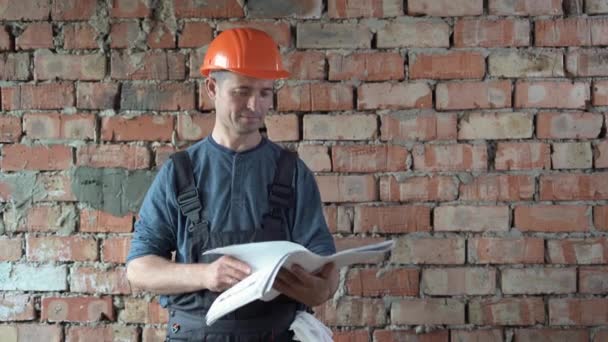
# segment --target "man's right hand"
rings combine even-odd
[[[207,265],[203,281],[204,283],[204,287],[215,292],[221,292],[231,287],[249,275],[251,270],[248,264],[238,259],[228,256],[223,256],[215,261]]]

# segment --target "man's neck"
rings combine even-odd
[[[232,136],[226,133],[222,132],[216,127],[212,132],[212,138],[216,143],[229,149],[238,152],[245,151],[253,148],[257,146],[260,142],[262,138],[261,134],[257,131],[250,134],[244,135],[240,135]]]

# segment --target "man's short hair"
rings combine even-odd
[[[217,84],[219,85],[221,83],[228,77],[228,75],[230,72],[226,70],[215,70],[210,72],[209,77],[215,79]]]

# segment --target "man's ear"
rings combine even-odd
[[[210,99],[215,100],[218,90],[218,84],[216,79],[209,77],[205,79],[205,88],[210,98]]]

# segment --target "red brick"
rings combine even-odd
[[[593,160],[591,145],[589,142],[567,142],[565,143],[556,143],[552,144],[552,169],[591,169]]]
[[[376,109],[401,109],[428,108],[432,108],[432,93],[428,84],[420,82],[414,82],[412,83],[365,83],[358,87],[357,92],[357,109],[363,110]]]
[[[34,59],[35,71],[34,75],[37,80],[52,80],[56,79],[65,80],[101,80],[105,77],[106,71],[106,59],[104,55],[98,54],[79,55],[57,54],[46,52],[37,51],[34,55]]]
[[[176,39],[175,32],[172,31],[167,24],[156,22],[147,36],[147,44],[149,48],[154,49],[166,49],[175,48],[176,44]]]
[[[560,264],[605,264],[608,260],[608,240],[604,237],[599,238],[569,239],[553,240],[549,240],[547,245],[548,251],[548,259],[549,263]]]
[[[88,145],[77,148],[77,166],[86,166],[96,168],[124,168],[132,170],[137,169],[147,169],[150,165],[151,156],[149,151],[145,146],[125,145]]]
[[[577,172],[572,174],[560,174],[542,175],[540,179],[540,200],[597,200],[608,199],[608,190],[607,173],[583,174]]]
[[[608,323],[608,299],[604,298],[591,298],[587,299],[579,298],[551,298],[548,305],[549,311],[549,325],[604,325]]]
[[[533,329],[516,329],[514,337],[516,341],[527,342],[584,342],[589,341],[589,332],[581,329],[539,329],[537,328]]]
[[[195,48],[202,47],[209,44],[213,37],[213,32],[211,27],[208,23],[202,22],[185,22],[181,33],[178,37],[178,48]]]
[[[408,153],[407,148],[393,145],[349,145],[345,146],[335,145],[332,149],[333,172],[362,172],[366,173],[375,172],[405,171],[408,169],[407,165]]]
[[[57,205],[51,206],[47,205],[43,206],[38,206],[30,207],[27,211],[27,215],[24,229],[17,229],[32,232],[58,232],[63,234],[73,232],[75,227],[75,208],[71,205]]]
[[[35,202],[51,201],[64,202],[76,202],[77,198],[72,191],[72,180],[69,174],[59,174],[52,172],[54,173],[38,173],[36,183],[42,190],[41,193],[35,193],[33,198]]]
[[[110,48],[114,49],[121,48],[133,48],[142,42],[145,38],[145,34],[140,25],[137,21],[124,21],[122,22],[116,22],[111,24],[110,31]]]
[[[65,81],[60,83],[26,84],[18,86],[14,86],[2,88],[2,110],[8,110],[33,109],[61,109],[74,106],[75,102],[74,95],[74,85]]]
[[[389,176],[380,178],[380,197],[382,201],[400,202],[417,201],[448,201],[455,200],[458,195],[458,189],[457,184],[454,178],[449,176],[418,176],[405,178],[399,180],[392,176]]]
[[[530,23],[526,20],[504,19],[495,20],[481,19],[476,19],[472,20],[459,20],[455,23],[454,32],[454,47],[497,47],[520,46],[528,46],[530,43]]]
[[[511,82],[507,80],[478,82],[477,81],[459,82],[439,83],[436,87],[436,109],[441,110],[475,109],[506,108],[511,107]]]
[[[604,329],[605,330],[599,330],[597,331],[593,340],[593,342],[600,342],[608,340],[608,330]]]
[[[370,49],[373,36],[369,25],[353,23],[328,23],[312,22],[301,22],[296,25],[296,47],[299,49]],[[319,3],[322,1],[315,0]]]
[[[6,115],[7,114],[0,116],[0,142],[5,143],[18,143],[22,135],[22,131],[21,118],[16,116]]]
[[[321,115],[312,114],[304,116],[303,125],[304,140],[369,140],[377,137],[377,117],[374,115],[358,114],[336,115]]]
[[[77,85],[77,97],[76,95],[77,108],[86,109],[112,109],[116,107],[118,93],[119,91],[119,83],[85,82],[79,82]]]
[[[315,172],[331,171],[331,159],[329,155],[327,146],[319,145],[308,145],[300,144],[297,151],[299,156],[312,171]]]
[[[0,51],[8,51],[13,50],[13,44],[10,33],[9,32],[6,26],[0,26]]]
[[[450,296],[461,295],[485,295],[494,294],[496,287],[496,270],[491,268],[471,267],[465,268],[428,268],[422,270],[421,286],[423,294],[430,295],[446,295]]]
[[[392,250],[390,258],[391,263],[404,264],[440,264],[444,265],[451,264],[464,264],[465,260],[465,240],[458,238],[399,238],[395,240],[395,248]]]
[[[595,168],[608,168],[608,141],[601,141],[594,145],[594,152],[595,160],[594,164]]]
[[[384,326],[386,322],[384,302],[380,299],[362,298],[356,298],[342,297],[336,305],[329,301],[322,305],[315,308],[316,316],[327,325],[375,327]]]
[[[608,205],[604,206],[598,206],[594,207],[594,222],[595,228],[599,230],[608,231]]]
[[[110,326],[105,326],[101,325],[94,327],[77,326],[73,325],[66,329],[66,342],[102,341],[127,341],[132,342],[139,341],[139,328],[134,326],[122,326],[118,325]]]
[[[2,307],[2,311],[0,311],[0,321],[30,321],[36,319],[36,315],[34,307],[34,302],[33,298],[27,295],[19,294],[15,294],[9,295],[5,294],[0,300],[0,307]]]
[[[480,325],[530,325],[541,324],[545,322],[545,318],[544,303],[542,298],[499,298],[495,299],[473,299],[469,304],[469,323]]]
[[[543,139],[576,139],[597,138],[601,131],[603,117],[600,113],[582,112],[541,112],[537,114],[537,137]]]
[[[317,51],[295,51],[286,56],[284,64],[285,68],[291,72],[290,78],[298,80],[321,80],[325,79],[325,69],[326,67],[325,54]]]
[[[455,113],[439,114],[418,114],[390,113],[381,116],[381,140],[388,141],[405,141],[416,140],[420,141],[435,140],[451,140],[457,138],[457,116]]]
[[[26,113],[23,118],[23,126],[27,136],[32,139],[66,139],[91,140],[95,139],[96,121],[95,114],[81,114],[67,115],[60,113],[52,112],[54,113]]]
[[[182,82],[180,83],[170,83],[152,84],[148,83],[140,84],[123,84],[122,87],[120,108],[123,110],[147,110],[170,111],[183,111],[195,109],[195,87],[193,83]]]
[[[120,217],[113,216],[110,214],[100,211],[88,209],[83,209],[80,213],[80,232],[103,233],[128,233],[132,232],[134,215],[130,214]]]
[[[330,18],[347,18],[370,17],[394,17],[403,15],[403,2],[399,0],[361,2],[349,0],[329,0],[328,5],[328,14]]]
[[[68,50],[77,49],[95,49],[99,48],[97,41],[99,34],[94,27],[87,23],[75,23],[73,24],[68,24],[63,27],[64,43],[63,48]]]
[[[354,233],[387,233],[392,234],[396,233],[429,232],[431,229],[431,208],[424,206],[403,206],[359,206],[355,207],[354,228]]]
[[[535,192],[535,180],[533,176],[523,175],[513,175],[495,174],[493,175],[482,175],[478,176],[468,183],[461,183],[459,188],[460,200],[467,201],[509,201],[532,200]]]
[[[593,83],[593,106],[608,106],[608,81],[596,80]]]
[[[588,101],[590,101],[590,95],[589,84],[585,82],[580,82],[544,81],[520,81],[516,83],[515,94],[515,107],[520,108],[553,108],[576,109],[584,109]]]
[[[192,113],[177,116],[177,136],[180,141],[197,141],[211,134],[215,123],[215,114]]]
[[[321,193],[321,198],[323,202],[362,202],[373,201],[377,199],[377,185],[373,175],[321,175],[316,177],[319,189]]]
[[[364,81],[401,80],[404,78],[404,59],[399,53],[391,52],[379,52],[375,53],[355,53],[348,55],[337,53],[331,53],[328,55],[329,71],[329,80],[350,80],[354,79]]]
[[[513,15],[518,16],[531,16],[554,15],[559,15],[563,14],[562,5],[562,0],[489,0],[489,14],[494,15],[509,16]]]
[[[569,51],[566,57],[566,66],[569,73],[574,76],[581,77],[608,76],[608,67],[605,62],[608,57],[608,53],[600,50],[599,51],[588,49],[581,50]]]
[[[492,329],[490,330],[486,329],[480,330],[450,330],[451,338],[450,342],[503,342],[503,333],[501,329]]]
[[[412,325],[423,324],[439,325],[443,324],[448,325],[457,325],[465,323],[465,304],[459,300],[442,298],[429,298],[425,299],[408,299],[398,300],[392,303],[390,312],[391,318],[391,323],[396,324]]]
[[[532,206],[516,206],[514,213],[514,226],[521,231],[542,232],[584,232],[589,231],[590,212],[589,207],[585,206],[569,205],[536,205]]]
[[[485,75],[485,60],[481,53],[475,52],[459,52],[426,53],[410,54],[409,59],[409,75],[411,79],[469,79],[467,78],[480,79]]]
[[[450,145],[416,145],[413,149],[414,170],[427,171],[483,171],[487,170],[488,163],[487,148],[485,144],[478,144],[474,145],[468,144],[452,144]]]
[[[608,31],[608,20],[604,19],[596,19],[576,17],[561,19],[548,19],[535,21],[535,44],[538,46],[579,46],[606,45],[608,41],[606,34]]]
[[[0,79],[7,81],[26,81],[31,79],[30,64],[30,57],[28,53],[12,53],[8,54],[0,55]]]
[[[5,145],[2,150],[3,157],[0,161],[0,168],[4,171],[33,170],[61,170],[70,168],[72,165],[72,148],[67,146],[55,145],[46,146],[44,145],[38,145],[30,146],[14,144],[15,145]]]
[[[112,298],[108,295],[100,298],[92,297],[44,297],[41,301],[41,319],[45,321],[54,322],[97,322],[106,320],[115,321]]]
[[[366,330],[350,330],[346,331],[333,331],[332,340],[335,342],[365,342],[369,341],[369,332]]]
[[[273,141],[277,142],[286,141],[296,141],[300,139],[300,125],[298,116],[295,114],[282,114],[278,115],[265,116],[265,126],[267,130],[268,137]]]
[[[170,146],[157,146],[153,148],[155,164],[157,169],[161,169],[160,168],[164,163],[166,161],[169,159],[170,155],[177,151],[176,147]]]
[[[441,342],[449,342],[449,335],[447,330],[442,330],[424,333],[418,332],[411,330],[384,330],[376,329],[374,332],[374,341],[379,342]]]
[[[533,116],[529,113],[514,113],[476,113],[466,114],[460,120],[458,138],[459,140],[494,139],[508,139],[531,138],[533,133]]]
[[[565,294],[577,292],[577,272],[576,268],[520,268],[516,269],[505,269],[501,270],[501,289],[504,294],[521,294],[525,295],[544,294]]]
[[[5,20],[13,20],[15,21],[24,20],[28,21],[33,20],[46,20],[49,18],[50,8],[50,0],[26,0],[20,1],[2,0],[0,3],[0,19]]]
[[[111,60],[111,78],[121,80],[179,80],[184,79],[186,74],[185,67],[186,55],[179,53],[167,52],[163,51],[141,52],[132,53],[112,51]]]
[[[334,205],[327,205],[323,206],[323,211],[324,217],[328,227],[331,234],[337,233],[338,231],[338,207]],[[349,232],[352,230],[350,229],[347,231]]]
[[[387,269],[374,268],[370,269],[354,269],[349,271],[346,281],[347,293],[354,296],[417,296],[419,292],[419,273],[418,269],[409,269],[403,268]]]
[[[145,327],[143,328],[142,337],[142,342],[164,342],[166,338],[166,333],[167,333],[166,329],[160,328]]]
[[[146,0],[113,0],[110,9],[110,13],[111,17],[116,18],[142,18],[149,17],[152,12],[152,8],[150,8]]]
[[[15,43],[16,49],[19,50],[47,49],[53,48],[53,35],[51,23],[45,23],[42,22],[29,24],[21,34],[15,38]]]
[[[351,86],[344,84],[322,83],[317,83],[313,84],[305,84],[293,86],[283,86],[278,92],[277,96],[278,110],[281,111],[332,111],[353,109],[353,90]]]
[[[70,290],[77,293],[113,294],[130,294],[131,292],[130,286],[126,276],[126,272],[124,267],[117,267],[107,271],[103,271],[92,267],[79,267],[71,269]]]
[[[231,21],[229,22],[220,22],[217,27],[217,31],[223,31],[234,28],[239,28],[243,27],[254,28],[265,32],[272,37],[277,44],[284,47],[291,47],[291,32],[290,25],[285,22],[273,22],[239,21]]]
[[[104,141],[170,141],[173,133],[174,125],[174,117],[169,115],[142,115],[131,118],[121,116],[103,117],[101,121],[101,139]]]
[[[579,267],[579,291],[577,291],[581,293],[598,294],[605,294],[608,290],[608,267],[604,266],[594,266],[589,267]]]
[[[38,341],[40,336],[44,336],[44,341],[57,342],[63,341],[62,327],[58,325],[28,324],[13,324],[11,325],[4,325],[0,326],[0,336],[8,336],[10,342],[15,341]]]
[[[237,0],[211,0],[201,3],[195,0],[174,0],[173,5],[176,18],[239,18],[244,16],[244,12],[243,9]]]
[[[158,301],[155,300],[151,302],[145,299],[131,298],[127,298],[125,301],[125,309],[120,313],[119,320],[126,323],[162,324],[167,323],[168,319],[168,314],[167,310],[159,305]]]
[[[407,14],[415,16],[418,15],[422,15],[446,17],[453,16],[468,16],[483,15],[483,0],[447,0],[433,1],[431,2],[423,0],[409,0],[407,3]]]
[[[84,20],[90,19],[96,13],[97,1],[95,0],[52,0],[51,19],[57,21]]]
[[[102,250],[102,261],[108,263],[126,263],[126,259],[128,254],[131,242],[131,237],[107,237],[103,243]]]
[[[510,226],[509,222],[510,214],[508,206],[443,206],[434,208],[434,231],[473,231],[477,232],[488,231],[508,231]]]
[[[535,264],[544,262],[544,240],[541,238],[485,238],[473,238],[468,241],[468,255],[467,260],[469,263],[482,264]]]
[[[27,238],[27,250],[26,252],[28,261],[40,262],[41,261],[98,261],[97,243],[95,239],[91,238],[85,238],[72,236],[68,237],[33,237],[31,236]]]
[[[21,259],[22,255],[22,249],[23,239],[20,237],[11,238],[3,237],[0,240],[0,261],[4,262],[7,261],[17,261]],[[1,318],[1,312],[0,315]]]
[[[413,47],[417,48],[450,47],[450,27],[445,21],[438,19],[431,19],[425,20],[412,19],[395,22],[391,22],[377,30],[376,41],[377,48],[390,48]]]
[[[505,142],[503,143],[498,143],[495,160],[495,166],[496,170],[515,170],[538,169],[550,169],[551,164],[550,155],[550,145],[548,144],[536,142]]]

